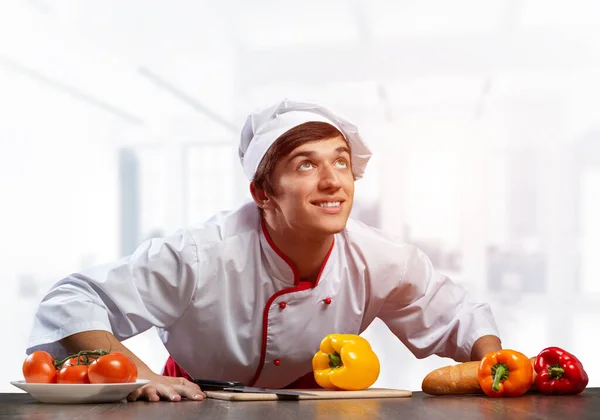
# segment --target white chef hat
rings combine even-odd
[[[264,110],[249,115],[242,130],[239,149],[239,155],[243,170],[248,179],[252,181],[256,171],[263,157],[272,144],[284,133],[297,126],[307,122],[325,122],[337,128],[343,135],[350,146],[352,162],[352,170],[356,179],[361,178],[367,163],[372,154],[359,133],[357,127],[340,115],[320,105],[313,103],[292,101],[285,99]]]

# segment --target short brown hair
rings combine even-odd
[[[253,178],[253,182],[256,188],[263,190],[269,194],[274,194],[274,187],[272,178],[272,174],[276,164],[281,158],[287,155],[296,148],[308,142],[323,140],[334,138],[339,136],[343,137],[342,133],[335,127],[325,122],[306,122],[291,129],[280,136],[269,148],[262,159]]]

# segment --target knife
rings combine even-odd
[[[192,381],[195,383],[203,390],[209,391],[213,390],[252,393],[262,393],[275,394],[279,396],[314,396],[315,394],[304,392],[292,391],[280,389],[276,389],[257,387],[250,387],[245,385],[241,382],[233,381],[222,381],[203,379],[199,379]]]

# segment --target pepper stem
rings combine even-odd
[[[509,374],[509,369],[507,365],[503,363],[496,363],[492,368],[492,376],[494,377],[494,381],[492,387],[494,391],[498,392],[500,388],[499,387],[500,383],[508,378]]]
[[[328,354],[329,358],[329,364],[330,368],[337,368],[342,366],[342,362],[341,357],[338,353]]]
[[[560,365],[556,364],[551,366],[548,368],[548,372],[550,377],[555,380],[560,379],[564,374],[564,370]]]

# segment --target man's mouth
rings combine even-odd
[[[332,201],[328,202],[324,202],[316,203],[317,206],[324,208],[333,208],[338,207],[342,204],[341,203],[340,201]]]

